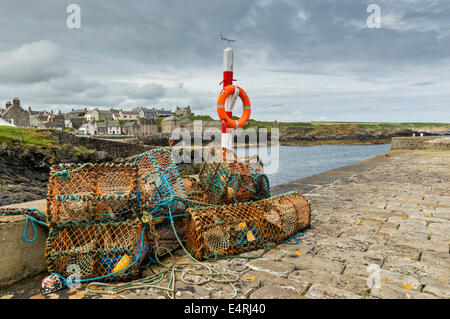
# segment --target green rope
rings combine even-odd
[[[13,216],[22,215],[26,217],[25,225],[23,235],[25,241],[29,243],[36,241],[38,234],[36,223],[46,227],[50,226],[46,222],[47,216],[39,210],[34,208],[28,209],[24,209],[20,208],[18,209],[0,209],[0,216]],[[33,239],[28,239],[27,234],[28,228],[30,223],[33,228],[34,234]],[[32,216],[32,214],[35,215],[36,216]]]
[[[187,251],[177,233],[170,208],[169,209],[170,223],[177,240],[184,251],[195,263],[176,263],[175,258],[170,250],[163,246],[158,247],[155,252],[155,259],[157,263],[164,268],[164,269],[151,276],[126,283],[103,283],[93,282],[87,285],[86,291],[102,294],[117,294],[127,290],[134,289],[152,288],[165,290],[169,299],[175,299],[175,292],[176,272],[181,272],[180,280],[189,285],[202,285],[212,281],[219,283],[229,283],[233,289],[232,299],[237,296],[237,288],[232,284],[240,279],[239,273],[223,273],[218,271],[212,267],[196,259]],[[184,265],[197,265],[207,269],[208,273],[182,270],[177,268]],[[171,259],[171,264],[166,264],[159,259],[159,252],[164,249],[169,255]],[[192,276],[203,276],[205,278],[199,282],[188,281],[185,277],[189,275]],[[168,274],[168,283],[166,288],[159,285],[166,277]],[[228,276],[235,276],[231,280]],[[221,277],[224,279],[219,279],[215,277]]]
[[[60,171],[51,170],[51,174],[56,177],[59,177],[63,179],[70,179],[71,177],[71,173],[74,173],[82,169],[87,166],[92,165],[94,164],[90,163],[84,163],[79,167],[69,172],[67,169],[72,167],[73,164],[65,164],[67,165],[61,164],[59,165],[62,170]]]

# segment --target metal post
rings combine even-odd
[[[224,49],[223,62],[223,88],[229,85],[233,85],[233,50],[230,46],[231,42],[234,42],[235,40],[228,39],[223,37],[221,32],[220,35],[222,40],[228,41],[228,46]],[[233,144],[232,129],[228,128],[222,123],[222,140],[221,144],[223,148],[233,150]],[[230,96],[226,101],[225,106],[225,110],[227,114],[231,119],[232,116],[232,110],[236,101],[237,96]]]

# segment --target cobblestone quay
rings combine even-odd
[[[450,151],[425,151],[396,151],[362,162],[274,187],[273,193],[297,190],[304,194],[312,203],[312,225],[299,240],[297,245],[282,244],[272,249],[261,258],[252,260],[232,259],[212,263],[218,270],[240,272],[241,278],[235,285],[238,291],[238,298],[450,298],[450,260],[449,256],[450,228]],[[176,298],[229,298],[233,291],[228,284],[209,283],[202,286],[189,286],[178,280],[175,288]],[[164,290],[152,289],[126,291],[119,295],[103,296],[72,289],[45,298],[168,298]],[[180,250],[178,261],[190,261]],[[263,251],[256,251],[245,254],[249,256],[258,256]],[[161,282],[159,286],[165,286],[167,282]],[[44,298],[38,294],[34,298]]]

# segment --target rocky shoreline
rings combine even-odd
[[[419,136],[423,133],[423,136],[436,136],[440,134],[433,132],[425,132],[408,128],[402,129],[376,129],[372,130],[363,128],[356,125],[331,125],[325,128],[317,129],[298,127],[292,127],[278,131],[278,137],[272,135],[271,130],[267,131],[267,139],[263,137],[263,141],[250,141],[246,130],[234,131],[234,145],[243,146],[254,146],[259,145],[263,142],[270,146],[272,138],[278,141],[279,145],[288,146],[303,146],[329,144],[351,144],[356,145],[379,144],[389,144],[393,137],[404,137]],[[141,144],[164,147],[168,147],[171,134],[152,134],[154,135],[138,139]],[[210,140],[204,140],[201,133],[196,133],[198,136],[191,135],[191,141],[187,145],[198,146],[199,141],[202,141],[202,145],[205,146],[215,143],[220,144],[220,141]],[[180,145],[181,140],[174,138],[174,146]]]
[[[49,175],[49,169],[51,165],[63,162],[99,162],[113,160],[107,153],[76,148],[70,145],[62,145],[57,148],[36,147],[24,148],[20,142],[15,142],[10,145],[3,143],[0,147],[0,206],[23,202],[45,198],[47,193],[47,186]]]
[[[113,147],[105,148],[106,152],[102,150],[102,143],[95,143],[97,150],[90,150],[83,146],[79,140],[74,145],[69,138],[62,139],[58,134],[54,147],[25,147],[20,140],[16,140],[11,143],[4,143],[0,145],[0,205],[7,205],[45,198],[47,193],[47,184],[49,176],[49,169],[51,165],[59,163],[77,163],[90,162],[94,163],[107,162],[121,162],[125,159],[114,157],[111,152],[118,151]],[[305,131],[301,129],[289,130],[280,133],[279,140],[280,145],[292,146],[330,144],[388,144],[393,136],[411,136],[415,133],[419,135],[416,131],[408,129],[396,130],[380,130],[370,131],[356,127],[337,128],[333,127],[322,132]],[[168,147],[169,135],[159,134],[158,136],[148,137],[135,144],[130,144],[130,148],[137,145],[143,149],[154,147]],[[182,164],[178,164],[181,176],[198,174],[201,164]],[[430,133],[424,133],[425,136],[434,135]],[[271,140],[269,132],[268,143]],[[65,133],[64,136],[72,134]]]

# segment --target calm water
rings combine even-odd
[[[276,185],[284,183],[300,178],[323,172],[367,159],[390,151],[390,144],[384,144],[380,145],[328,145],[306,146],[279,146],[279,156],[277,160],[276,148],[272,148],[273,154],[271,154],[271,148],[261,147],[262,148],[253,147],[245,149],[240,147],[236,151],[238,157],[258,154],[264,164],[266,174],[268,175],[271,185]]]

